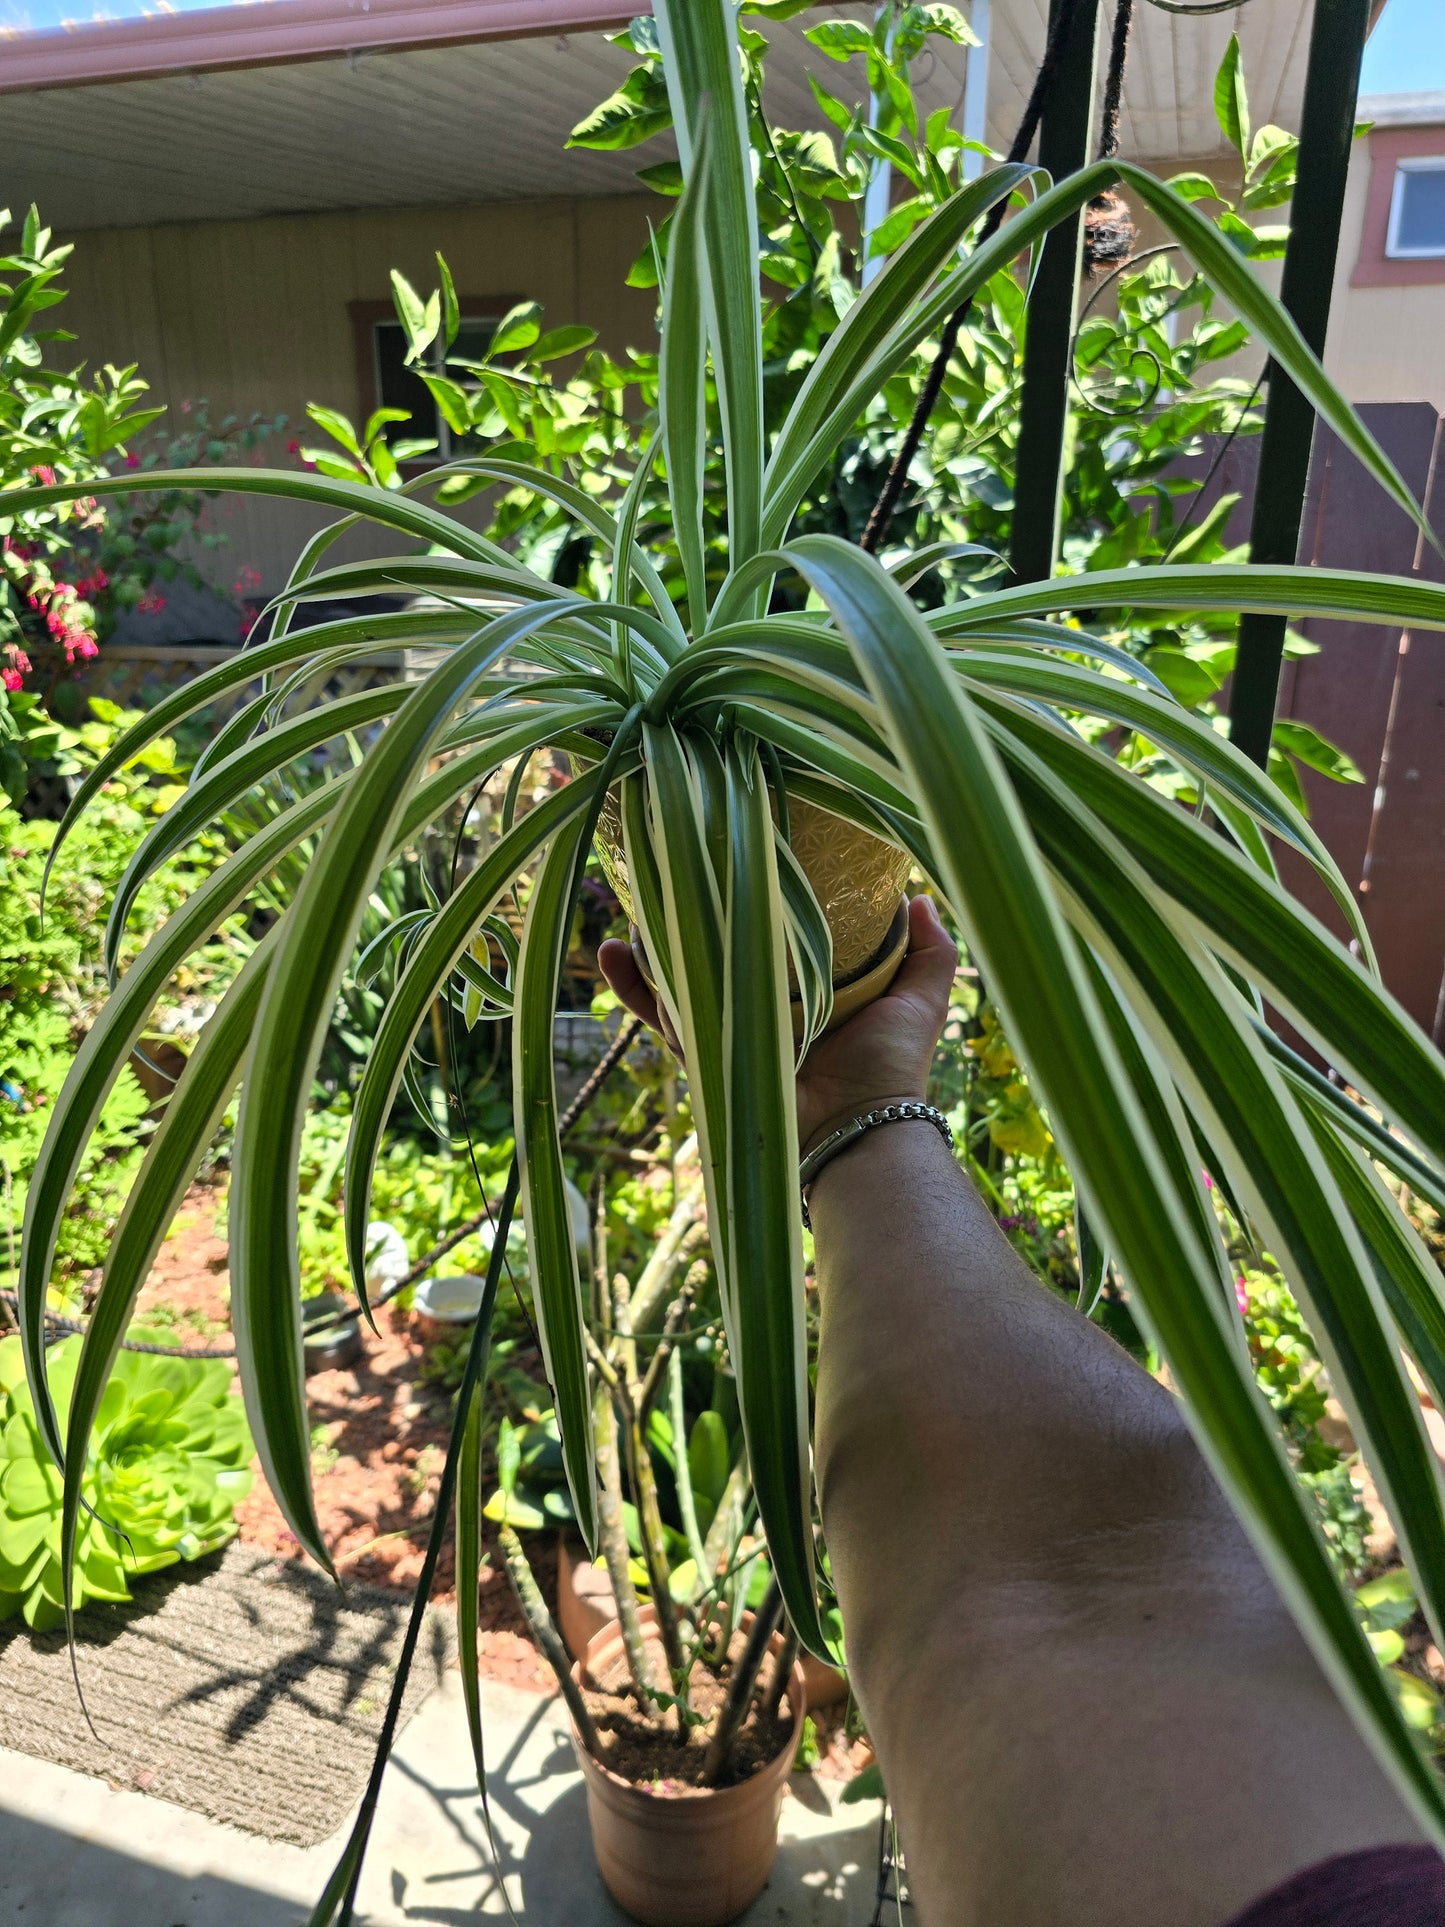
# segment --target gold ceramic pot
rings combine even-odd
[[[908,922],[903,890],[912,865],[906,852],[817,805],[789,797],[790,845],[825,915],[832,936],[834,1004],[829,1030],[887,990],[908,948]],[[614,792],[609,792],[597,824],[596,845],[602,867],[634,929],[634,947],[646,975],[646,961],[640,947],[624,852],[622,826]],[[795,1029],[801,1032],[801,1005],[794,994]],[[795,994],[797,989],[790,963],[789,982]]]

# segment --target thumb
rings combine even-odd
[[[958,948],[942,923],[931,897],[922,894],[912,899],[909,906],[910,941],[908,952],[886,995],[908,997],[930,1007],[945,1011],[958,963]]]

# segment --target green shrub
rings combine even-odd
[[[10,1268],[31,1172],[73,1051],[106,994],[100,953],[106,905],[138,841],[184,790],[173,741],[163,737],[109,781],[96,809],[51,877],[42,917],[41,883],[56,824],[25,820],[0,797],[0,1275]],[[59,1246],[55,1280],[63,1289],[103,1259],[114,1217],[148,1139],[150,1103],[132,1068],[126,1067],[107,1102],[72,1189]],[[123,961],[199,883],[222,851],[222,838],[212,835],[183,852],[143,889],[130,921]],[[155,1024],[179,1023],[183,1035],[239,965],[241,939],[229,934],[177,975]],[[56,754],[69,775],[87,770],[140,715],[95,698],[91,718],[77,730],[56,730]]]
[[[74,1572],[74,1599],[77,1610],[93,1599],[124,1601],[130,1597],[126,1578],[212,1553],[234,1536],[233,1506],[250,1490],[252,1445],[240,1398],[229,1391],[230,1367],[222,1361],[186,1361],[124,1351],[119,1357],[100,1405],[83,1482],[83,1497],[96,1514],[81,1516]],[[43,1631],[63,1623],[61,1568],[61,1477],[41,1442],[22,1365],[19,1338],[0,1341],[0,1621],[21,1611],[30,1627]],[[68,1338],[50,1354],[50,1386],[65,1412],[81,1346]]]

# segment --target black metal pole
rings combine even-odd
[[[1083,212],[1053,228],[1044,243],[1029,303],[1023,369],[1010,559],[1016,581],[1042,580],[1052,573],[1058,545],[1064,441],[1068,415],[1070,366],[1080,270]],[[1040,126],[1038,160],[1056,182],[1088,163],[1093,129],[1100,0],[1076,0]],[[1065,0],[1051,0],[1049,22],[1051,33]]]
[[[1316,0],[1309,48],[1290,236],[1283,263],[1281,299],[1315,354],[1324,353],[1355,118],[1361,60],[1372,11],[1371,0]],[[1272,364],[1250,528],[1250,560],[1263,565],[1293,564],[1297,557],[1314,428],[1314,409],[1287,376]],[[1275,615],[1247,614],[1241,618],[1230,702],[1230,740],[1263,767],[1271,742],[1287,619]]]

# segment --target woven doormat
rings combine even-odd
[[[80,1676],[97,1740],[80,1711],[63,1634],[34,1635],[18,1619],[0,1628],[0,1745],[172,1801],[271,1840],[311,1846],[335,1831],[363,1789],[405,1630],[409,1602],[400,1594],[351,1586],[345,1595],[314,1570],[232,1545],[221,1557],[134,1581],[132,1603],[89,1607],[77,1626]],[[437,1681],[454,1653],[454,1621],[440,1610],[429,1613],[409,1685],[404,1720]]]

